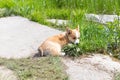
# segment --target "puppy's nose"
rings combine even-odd
[[[77,45],[79,44],[79,40],[78,38],[75,42],[76,46]]]
[[[77,46],[79,43],[76,43]]]

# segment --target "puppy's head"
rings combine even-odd
[[[78,44],[79,42],[80,35],[79,28],[79,24],[76,29],[72,29],[66,28],[66,32],[68,39],[70,43]]]

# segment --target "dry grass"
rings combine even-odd
[[[65,74],[63,66],[59,58],[57,57],[42,57],[38,58],[30,58],[24,59],[26,58],[20,59],[5,59],[1,58],[0,60],[0,64],[5,66],[10,69],[13,70],[18,77],[19,80],[67,80],[67,75]]]

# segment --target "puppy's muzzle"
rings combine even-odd
[[[76,39],[74,43],[74,44],[78,45],[79,43],[79,39]]]

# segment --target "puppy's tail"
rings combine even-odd
[[[32,55],[33,58],[38,57],[44,56],[43,55],[43,51],[41,47],[39,47],[36,53],[34,53],[33,57]]]
[[[40,46],[38,49],[40,56],[43,56],[43,50]]]

